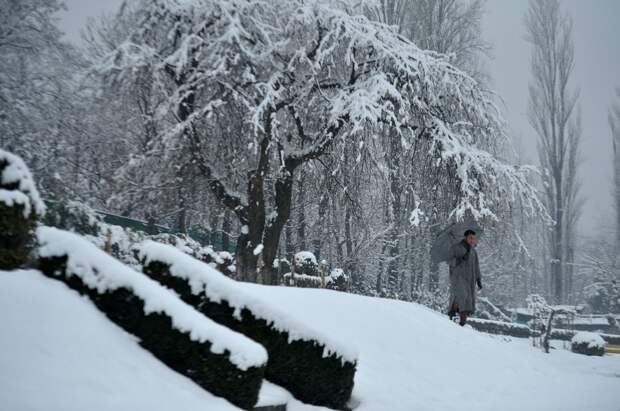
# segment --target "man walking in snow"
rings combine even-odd
[[[458,313],[460,317],[460,326],[465,325],[468,317],[475,312],[476,294],[476,285],[480,291],[482,288],[478,256],[475,249],[476,241],[476,233],[472,230],[466,230],[462,241],[453,245],[451,249],[450,259],[448,260],[450,275],[450,296],[448,310],[448,315],[451,319]]]

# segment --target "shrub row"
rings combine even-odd
[[[268,350],[269,358],[265,374],[267,379],[287,389],[298,399],[306,403],[338,409],[344,409],[351,395],[356,367],[356,356],[327,338],[307,329],[271,307],[253,293],[245,292],[238,283],[205,264],[167,245],[148,242],[141,246],[140,253],[143,263],[143,271],[152,278],[177,292],[181,299],[195,307],[210,318],[259,342]]]
[[[169,290],[140,273],[125,266],[77,235],[48,227],[40,227],[37,231],[40,248],[39,268],[45,275],[63,282],[73,289],[88,297],[108,318],[128,332],[138,337],[141,345],[174,370],[186,376],[211,393],[226,398],[232,403],[244,409],[252,409],[256,403],[264,375],[267,355],[263,347],[242,335],[227,329],[205,317],[180,300]]]
[[[522,338],[527,338],[531,336],[540,336],[539,332],[533,331],[525,325],[519,324],[488,320],[477,318],[469,318],[468,322],[473,328],[479,331],[495,334],[505,335]],[[572,330],[560,329],[551,329],[551,339],[553,340],[570,341],[577,332]],[[610,344],[620,344],[620,335],[610,334],[599,334],[603,340]]]
[[[468,319],[468,323],[476,330],[493,334],[505,335],[522,338],[528,338],[531,334],[530,328],[525,325],[505,322],[475,318]]]
[[[570,341],[573,337],[578,331],[569,330],[563,329],[552,329],[551,335],[551,339],[567,341]],[[607,343],[616,345],[620,343],[620,335],[610,334],[596,333],[602,337]]]
[[[580,354],[592,356],[603,356],[605,352],[605,345],[606,343],[599,334],[590,332],[577,332],[571,340],[571,351]]]
[[[302,288],[321,288],[321,278],[318,276],[303,274],[291,273],[287,273],[283,275],[283,284],[289,286],[294,286]]]

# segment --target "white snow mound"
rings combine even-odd
[[[145,315],[153,312],[164,313],[170,317],[175,328],[190,335],[191,340],[202,342],[209,341],[211,345],[211,352],[222,355],[227,349],[230,353],[230,361],[240,369],[245,370],[251,367],[264,365],[267,361],[267,353],[264,347],[241,334],[219,325],[180,300],[173,292],[142,274],[126,266],[76,234],[49,227],[41,227],[36,230],[40,246],[39,253],[41,257],[68,256],[67,267],[68,275],[77,275],[87,286],[100,292],[111,291],[122,287],[130,290],[144,302]]]
[[[0,149],[0,163],[4,163],[5,167],[0,173],[0,185],[17,184],[17,190],[12,190],[0,189],[0,202],[4,203],[10,207],[16,204],[24,205],[24,217],[28,218],[33,211],[39,216],[43,216],[45,212],[45,206],[37,189],[30,171],[22,159],[18,156],[4,150]]]
[[[270,300],[269,295],[257,295],[245,292],[241,287],[242,283],[227,277],[210,266],[182,252],[171,246],[151,241],[146,241],[139,246],[140,258],[145,260],[145,265],[154,260],[168,264],[172,275],[187,280],[194,294],[198,294],[204,291],[209,298],[215,302],[227,301],[235,310],[235,315],[240,316],[243,308],[247,308],[253,312],[256,317],[263,319],[272,324],[277,330],[289,333],[289,341],[301,340],[308,341],[317,341],[325,346],[324,356],[335,354],[343,360],[353,363],[357,361],[357,351],[351,346],[355,344],[346,344],[326,333],[317,331],[321,327],[311,327],[289,315]]]
[[[578,344],[587,344],[589,348],[604,348],[606,343],[602,337],[599,334],[590,332],[584,332],[582,331],[575,334],[571,340],[571,343]]]
[[[246,293],[265,299],[309,327],[320,329],[325,334],[355,343],[359,351],[359,356],[352,402],[355,411],[467,410],[486,411],[561,410],[568,411],[601,410],[618,411],[620,397],[620,355],[593,357],[575,355],[569,349],[557,349],[546,355],[540,348],[532,347],[531,340],[490,335],[449,322],[446,316],[417,304],[385,299],[368,297],[322,289],[265,286],[243,283],[242,287]]]

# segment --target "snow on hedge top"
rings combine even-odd
[[[168,289],[144,275],[126,266],[108,255],[86,240],[75,234],[49,227],[41,227],[36,230],[40,246],[39,255],[43,257],[67,256],[67,276],[76,275],[87,286],[101,293],[122,288],[127,288],[143,301],[145,314],[156,312],[163,313],[171,318],[173,327],[182,332],[189,334],[192,340],[202,342],[211,342],[211,352],[222,355],[226,350],[230,352],[229,360],[241,370],[264,365],[267,361],[267,354],[265,348],[242,335],[218,324],[196,311],[177,297]]]
[[[211,300],[217,302],[224,300],[235,309],[234,315],[240,318],[242,309],[247,308],[258,318],[265,320],[278,330],[289,334],[289,341],[301,340],[308,341],[315,341],[325,346],[324,357],[334,354],[344,360],[355,364],[358,356],[356,351],[349,346],[309,328],[304,324],[291,318],[285,314],[274,308],[263,300],[240,289],[236,281],[227,277],[208,265],[185,254],[170,246],[146,240],[139,248],[140,252],[140,258],[144,259],[146,264],[152,261],[157,261],[169,265],[170,274],[177,277],[187,280],[193,293],[197,294],[204,291],[207,297]]]
[[[33,211],[39,216],[43,216],[45,212],[45,206],[39,194],[30,171],[22,159],[18,156],[4,150],[0,149],[0,201],[9,206],[19,204],[24,206],[24,217],[28,219]],[[10,190],[3,188],[11,185],[16,185],[17,190]]]
[[[604,348],[605,344],[606,344],[602,337],[599,334],[590,332],[577,332],[571,340],[571,344],[588,344],[588,348]]]
[[[312,252],[308,251],[301,251],[297,253],[296,253],[294,257],[295,265],[300,266],[304,264],[304,263],[308,263],[313,265],[317,265],[317,261],[315,256]]]

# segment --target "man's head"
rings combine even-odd
[[[468,244],[473,247],[476,243],[476,232],[472,230],[469,229],[465,231],[464,236],[464,241]]]

